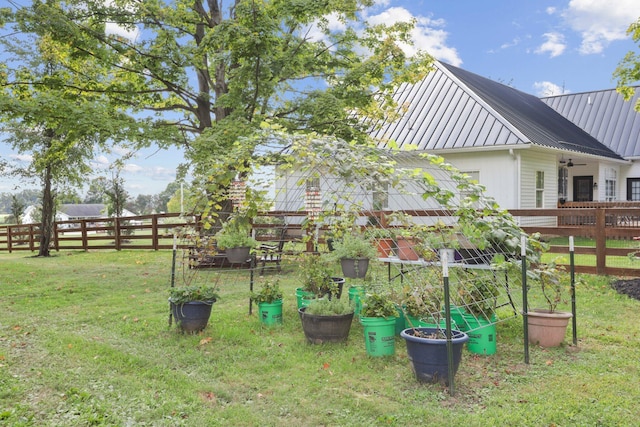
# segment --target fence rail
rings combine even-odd
[[[640,235],[640,206],[628,207],[614,207],[585,205],[584,207],[564,207],[553,209],[530,209],[510,210],[511,214],[520,219],[522,223],[530,223],[537,217],[555,218],[555,226],[522,226],[527,233],[539,232],[546,237],[582,237],[595,240],[595,247],[575,246],[575,255],[590,255],[595,257],[595,265],[576,265],[577,272],[605,275],[640,277],[640,267],[607,265],[607,261],[619,257],[625,257],[635,249],[631,246],[623,247],[607,247],[607,241],[616,240],[629,242]],[[200,233],[199,217],[194,216],[183,216],[176,214],[158,214],[121,218],[87,219],[55,222],[51,248],[56,251],[63,250],[137,249],[160,250],[172,248],[174,231],[179,228],[192,228],[194,233]],[[38,251],[40,242],[40,231],[39,224],[0,226],[0,252]],[[269,239],[268,229],[281,225],[264,218],[254,225],[260,241]],[[304,232],[301,225],[289,224],[287,239],[299,241]],[[268,212],[263,215],[271,218],[298,217],[305,213],[298,212]],[[552,246],[550,252],[568,254],[568,246]],[[433,212],[425,211],[420,212],[410,211],[411,215],[442,215],[442,211]],[[178,242],[179,248],[186,244]],[[311,245],[307,250],[313,250]]]

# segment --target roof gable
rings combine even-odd
[[[619,159],[618,155],[534,96],[447,64],[434,62],[435,69],[420,82],[413,85],[402,85],[394,96],[403,111],[401,119],[393,123],[383,123],[380,128],[372,132],[373,137],[384,141],[393,139],[401,146],[414,145],[419,149],[426,150],[525,145],[530,144]]]
[[[629,101],[624,101],[623,97],[614,89],[562,95],[543,98],[541,100],[569,120],[584,130],[621,156],[628,159],[640,157],[640,114],[633,109],[640,98],[640,87],[636,87],[634,97]]]

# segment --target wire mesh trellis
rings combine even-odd
[[[386,237],[394,242],[390,252],[380,254],[376,261],[379,267],[372,272],[379,277],[370,277],[369,284],[386,287],[400,305],[411,307],[418,318],[441,319],[443,311],[442,301],[443,289],[441,251],[448,250],[453,304],[464,308],[474,320],[485,319],[493,323],[516,316],[520,313],[521,275],[508,261],[518,259],[521,232],[515,220],[499,208],[493,200],[484,196],[482,187],[437,157],[416,152],[397,152],[380,150],[373,147],[356,147],[336,141],[323,140],[313,148],[306,147],[304,156],[296,156],[292,167],[288,167],[276,178],[275,210],[281,213],[286,223],[300,228],[316,249],[323,250],[322,244],[328,240],[340,238],[341,233],[357,231],[377,242]],[[458,325],[461,329],[472,330],[480,324],[474,321],[473,325]],[[405,243],[414,245],[408,255],[404,250]]]
[[[418,152],[399,152],[379,149],[373,146],[352,144],[336,139],[302,137],[291,140],[286,156],[279,157],[272,182],[273,186],[267,193],[269,203],[268,220],[253,218],[253,235],[275,244],[280,257],[286,244],[291,244],[288,252],[307,251],[325,253],[330,251],[331,241],[340,241],[346,233],[361,233],[374,244],[385,240],[393,242],[387,252],[379,254],[363,284],[386,291],[400,307],[411,307],[418,320],[441,319],[443,315],[443,289],[441,253],[446,250],[449,255],[451,302],[475,320],[486,318],[492,324],[521,314],[521,275],[511,262],[519,257],[521,231],[514,218],[499,208],[491,198],[485,197],[482,187],[438,157]],[[194,226],[190,246],[183,259],[188,273],[194,276],[194,267],[206,262],[219,263],[217,273],[239,266],[226,265],[216,250],[193,253],[193,247],[210,247],[215,244],[215,236]],[[234,201],[246,202],[237,189],[243,188],[248,198],[251,183],[236,184],[229,188]],[[460,324],[459,329],[473,330],[474,325]],[[253,265],[260,267],[260,260],[256,258]],[[265,252],[255,252],[261,258]]]

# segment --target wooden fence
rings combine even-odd
[[[631,241],[636,237],[640,237],[640,207],[572,207],[564,206],[554,209],[509,210],[514,216],[528,222],[537,217],[555,218],[556,226],[524,226],[524,230],[529,233],[538,232],[547,237],[562,237],[571,236],[588,238],[595,240],[595,247],[575,246],[575,255],[595,255],[595,265],[576,265],[576,272],[606,275],[640,277],[640,260],[636,269],[629,261],[625,266],[608,265],[606,261],[619,257],[625,257],[634,250],[632,244],[625,247],[607,247],[607,240]],[[68,250],[133,249],[160,250],[172,248],[174,231],[185,227],[199,234],[199,218],[191,216],[184,217],[178,214],[155,214],[135,217],[65,221],[55,223],[51,246],[53,251]],[[38,224],[0,226],[0,252],[38,251],[40,233]],[[304,212],[270,212],[254,226],[259,240],[274,240],[269,230],[283,227],[276,219],[286,217],[300,217]],[[303,231],[300,225],[288,225],[287,240],[299,241]],[[568,254],[568,246],[551,246],[551,253]],[[427,210],[419,215],[431,215]],[[182,247],[183,243],[178,241],[178,246]],[[438,211],[436,215],[442,215],[442,211]],[[418,214],[412,210],[412,216]]]

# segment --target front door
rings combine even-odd
[[[575,176],[573,179],[573,201],[583,202],[586,201],[593,201],[593,176]]]

